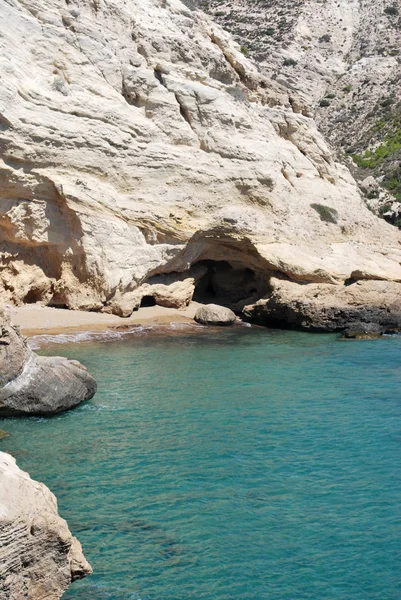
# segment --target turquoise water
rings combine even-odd
[[[395,600],[401,599],[401,336],[374,341],[341,341],[335,336],[241,328],[196,334],[159,337],[128,336],[116,342],[58,346],[55,350],[83,361],[98,379],[99,392],[91,402],[58,417],[2,420],[0,427],[10,432],[10,437],[0,442],[0,449],[14,453],[20,466],[47,484],[58,497],[60,511],[81,541],[95,575],[73,585],[64,597],[70,600]]]

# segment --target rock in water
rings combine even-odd
[[[342,333],[342,337],[348,339],[374,339],[382,336],[384,332],[384,328],[379,325],[374,323],[368,323],[356,322],[350,326],[345,329]]]
[[[10,416],[23,413],[30,414],[53,414],[73,407],[83,401],[92,398],[97,389],[97,384],[93,378],[79,362],[60,357],[41,357],[31,351],[17,329],[12,326],[7,318],[0,311],[0,416]]]
[[[0,599],[5,600],[59,600],[71,583],[92,573],[91,567],[83,555],[79,541],[71,535],[67,523],[58,515],[56,498],[45,485],[32,480],[29,475],[18,468],[13,457],[0,451]]]
[[[208,304],[197,309],[196,313],[194,318],[198,323],[208,325],[216,325],[220,326],[231,325],[235,323],[236,319],[235,313],[228,308],[214,304]]]
[[[319,331],[337,331],[352,327],[354,323],[365,323],[376,324],[381,330],[392,331],[401,331],[401,306],[400,299],[401,287],[399,283],[382,281],[358,281],[347,286],[324,284],[325,285],[312,284],[304,286],[304,294],[300,300],[297,285],[292,282],[271,278],[272,290],[268,297],[245,307],[243,312],[248,319],[262,325],[279,325],[284,323],[303,329]]]
[[[264,297],[273,277],[291,281],[299,302],[307,295],[309,286],[331,284],[332,296],[351,279],[401,281],[401,232],[369,212],[349,171],[336,160],[313,121],[294,97],[290,80],[286,89],[260,73],[227,33],[200,11],[190,9],[177,0],[95,0],[15,0],[1,3],[0,34],[1,55],[0,120],[0,301],[19,304],[39,302],[56,306],[107,311],[127,317],[144,300],[168,306],[186,306],[199,282],[190,267],[225,262],[252,284],[240,300],[249,305]],[[224,298],[224,304],[236,306],[236,298]],[[349,46],[340,46],[348,56]]]

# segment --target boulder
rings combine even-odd
[[[374,323],[355,322],[355,323],[346,328],[342,333],[342,337],[348,339],[374,339],[382,336],[384,332],[384,328],[378,324]]]
[[[5,316],[0,311],[0,416],[11,416],[21,414],[52,414],[72,408],[81,402],[90,399],[96,393],[97,385],[95,381],[83,365],[78,362],[61,357],[47,357],[39,356],[30,350],[17,328],[13,327]]]
[[[360,184],[360,186],[362,190],[368,197],[369,198],[373,198],[378,196],[379,194],[380,188],[378,183],[374,177],[372,176],[367,176]]]
[[[70,532],[67,523],[58,515],[56,498],[44,484],[34,481],[16,465],[15,459],[6,453],[0,452],[0,596],[2,600],[18,600],[23,598],[29,600],[59,600],[72,582],[88,575],[93,571],[83,554],[80,543]]]
[[[210,304],[199,307],[197,310],[194,317],[195,321],[201,324],[208,325],[225,326],[234,324],[236,321],[236,316],[234,312],[229,309],[225,307],[214,304]]]

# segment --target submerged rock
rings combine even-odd
[[[372,323],[367,323],[357,322],[352,325],[346,328],[342,333],[342,338],[353,339],[374,339],[382,336],[384,332],[384,328],[378,324]]]
[[[84,557],[79,541],[71,535],[67,523],[58,515],[56,498],[45,485],[32,480],[29,475],[18,468],[13,457],[0,451],[0,596],[2,600],[18,600],[23,598],[29,600],[59,600],[71,583],[92,573],[91,567]]]
[[[30,350],[17,328],[13,327],[5,316],[0,311],[0,416],[10,416],[23,413],[30,414],[53,414],[71,408],[83,401],[92,398],[98,388],[96,382],[83,365],[78,362],[61,357],[40,357]]]
[[[236,320],[236,316],[234,312],[229,309],[225,307],[214,304],[209,304],[200,307],[196,312],[194,317],[195,321],[201,324],[223,326],[230,325],[234,324]]]

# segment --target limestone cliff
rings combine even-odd
[[[199,11],[193,11],[176,0],[0,0],[1,87],[0,92],[0,222],[1,248],[0,291],[2,301],[18,303],[40,301],[47,304],[128,314],[142,302],[179,306],[188,302],[194,292],[229,297],[226,303],[239,308],[269,294],[271,277],[291,280],[301,298],[306,283],[331,284],[334,291],[360,279],[401,281],[400,232],[369,213],[348,170],[336,162],[302,103],[266,76],[262,76],[227,33]]]
[[[46,486],[31,479],[28,474],[19,469],[14,458],[4,452],[0,452],[0,597],[4,600],[58,600],[73,581],[89,575],[92,571],[90,565],[83,556],[81,546],[77,539],[72,536],[65,521],[58,515],[56,499]]]
[[[279,4],[270,0],[186,0],[206,10],[229,31],[264,72],[291,93],[301,95],[314,114],[319,128],[338,151],[353,166],[351,155],[355,162],[353,170],[361,181],[371,173],[392,194],[401,201],[401,123],[400,119],[401,97],[401,62],[400,58],[401,36],[400,27],[401,7],[398,0],[281,0]],[[378,190],[364,187],[369,201],[374,202]]]

